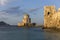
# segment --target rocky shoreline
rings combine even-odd
[[[60,32],[60,28],[54,27],[43,27],[41,28],[47,31],[49,30],[52,31]]]

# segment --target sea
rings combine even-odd
[[[60,40],[60,32],[47,31],[43,29],[41,27],[35,28],[37,27],[33,28],[24,28],[12,27],[0,27],[0,40]],[[47,28],[47,30],[48,30],[48,29]]]

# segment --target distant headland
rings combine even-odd
[[[0,21],[0,27],[27,27],[25,28],[33,27],[42,27],[44,25],[36,25],[36,23],[33,23],[29,25],[30,24],[20,25],[21,24],[17,25],[11,25],[3,21]]]
[[[4,22],[5,21],[0,21],[0,27],[3,26],[10,26],[10,25]]]

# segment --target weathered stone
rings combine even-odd
[[[56,11],[55,6],[45,6],[44,9],[44,27],[53,27],[60,28],[60,9],[59,7],[58,11]]]

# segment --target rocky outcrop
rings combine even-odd
[[[57,11],[56,12],[55,6],[45,6],[44,9],[44,28],[60,28],[60,9]]]

